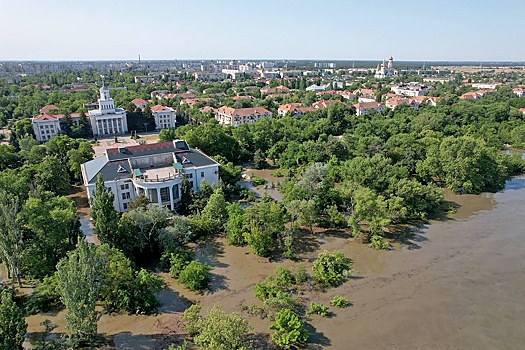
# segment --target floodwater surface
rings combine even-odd
[[[312,234],[306,233],[296,243],[300,261],[272,261],[254,256],[248,247],[229,247],[223,237],[197,246],[197,258],[210,264],[212,281],[210,289],[202,294],[190,292],[164,273],[168,286],[159,297],[164,304],[157,316],[104,315],[98,325],[99,332],[112,339],[109,348],[124,349],[161,349],[172,337],[181,336],[180,314],[190,302],[199,302],[205,310],[218,302],[227,312],[240,311],[241,305],[260,304],[253,296],[253,286],[272,273],[276,266],[292,267],[303,263],[311,274],[311,263],[321,250],[339,250],[352,260],[356,275],[339,287],[324,292],[304,290],[300,296],[304,306],[313,301],[328,305],[333,296],[342,295],[349,299],[353,306],[342,309],[330,307],[331,317],[312,316],[307,321],[307,327],[311,334],[308,347],[314,349],[523,349],[525,345],[525,214],[525,178],[517,178],[508,182],[505,190],[494,194],[469,195],[459,196],[446,192],[446,199],[458,204],[457,212],[440,221],[435,221],[413,231],[409,244],[394,244],[396,249],[389,251],[376,251],[352,240],[347,232],[316,231]],[[48,317],[59,324],[58,332],[63,331],[62,312],[57,315],[27,317],[32,341],[39,330],[38,323]],[[258,333],[267,333],[270,321],[241,312]]]

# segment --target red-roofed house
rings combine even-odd
[[[382,105],[377,102],[364,102],[355,104],[353,105],[356,109],[356,115],[359,116],[365,114],[366,114],[372,110],[376,110],[377,112],[381,112],[385,109]]]
[[[175,114],[173,109],[165,106],[160,105],[156,105],[150,108],[155,119],[156,129],[158,130],[163,129],[176,128],[176,121]]]
[[[137,99],[134,99],[130,102],[132,103],[138,108],[145,108],[148,104],[148,102],[143,99],[139,98],[135,98]]]
[[[38,116],[31,118],[32,127],[37,141],[40,142],[45,142],[49,140],[54,136],[61,132],[60,121],[64,116],[64,114],[50,115],[52,114],[43,113]],[[79,115],[77,114],[70,114],[73,121],[78,121]]]
[[[343,103],[341,101],[337,100],[322,100],[320,101],[315,102],[311,105],[316,109],[323,109],[327,108],[332,105],[339,103]]]
[[[525,90],[522,88],[515,88],[511,91],[513,91],[513,93],[519,97],[521,97],[525,96]]]
[[[43,107],[38,111],[42,114],[45,114],[52,110],[59,110],[60,108],[58,106],[54,105],[47,105]]]
[[[281,85],[274,88],[266,87],[260,89],[260,92],[263,94],[267,94],[284,93],[288,93],[290,89],[285,86]]]
[[[246,108],[237,109],[225,106],[221,106],[223,107],[218,108],[215,114],[215,119],[218,120],[221,125],[231,125],[237,127],[242,124],[253,123],[262,118],[267,117],[273,117],[272,113],[266,109],[262,107],[258,107]]]

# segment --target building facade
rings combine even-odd
[[[231,125],[237,127],[242,124],[254,123],[255,122],[262,118],[269,117],[273,117],[273,113],[262,107],[257,107],[236,109],[231,107],[223,106],[218,108],[215,114],[215,119],[223,126],[227,125]]]
[[[83,182],[86,188],[90,202],[94,195],[96,181],[99,174],[101,174],[106,187],[114,193],[114,209],[120,212],[128,211],[129,202],[141,194],[145,195],[152,205],[164,206],[171,210],[176,210],[181,198],[181,186],[183,177],[187,178],[193,191],[198,191],[203,180],[212,185],[218,183],[219,177],[218,170],[220,164],[198,150],[191,149],[184,140],[175,140],[177,141],[106,149],[105,154],[81,165]]]
[[[120,108],[115,108],[114,101],[110,96],[108,88],[104,84],[100,89],[100,97],[98,101],[99,108],[94,110],[89,110],[89,117],[94,137],[95,136],[121,135],[128,132],[127,119],[125,110]]]
[[[165,106],[157,105],[150,108],[155,119],[156,129],[158,130],[163,129],[176,128],[176,122],[175,113],[173,109]]]
[[[36,117],[31,118],[32,126],[36,139],[39,143],[45,142],[61,132],[60,123],[60,115],[52,115],[44,113]]]

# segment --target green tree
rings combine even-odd
[[[270,325],[270,329],[275,331],[271,336],[272,340],[281,348],[289,349],[289,348],[306,342],[310,334],[304,329],[304,324],[297,315],[289,309],[283,309],[276,312],[275,317],[275,321]]]
[[[228,218],[227,205],[224,196],[223,190],[219,186],[210,197],[208,202],[204,208],[202,212],[201,219],[206,230],[211,233],[217,233],[222,230]]]
[[[206,288],[209,282],[209,276],[210,266],[202,263],[198,261],[194,260],[189,263],[179,274],[179,282],[181,283],[189,289],[195,291],[200,290]]]
[[[66,322],[66,329],[67,335],[73,347],[77,347],[81,344],[87,344],[92,345],[97,333],[97,322],[100,316],[99,312],[95,310],[96,303],[99,296],[100,286],[100,261],[97,256],[96,249],[94,245],[81,240],[77,249],[71,252],[68,257],[61,260],[57,266],[58,284],[58,288],[62,301],[66,307],[66,313],[64,317]]]
[[[349,225],[352,227],[353,235],[358,236],[361,232],[360,227],[360,223],[367,223],[370,233],[374,235],[383,235],[383,230],[390,222],[390,214],[388,206],[388,203],[382,195],[378,195],[373,191],[367,188],[360,188],[353,193],[353,210],[352,215],[349,220]]]
[[[67,154],[69,170],[73,176],[74,179],[79,179],[81,175],[81,169],[80,165],[92,159],[94,154],[94,151],[89,142],[85,141],[79,143],[78,148],[69,150]]]
[[[30,278],[41,279],[54,273],[56,265],[62,258],[66,256],[67,252],[74,249],[77,242],[77,237],[81,236],[80,225],[74,203],[69,198],[63,197],[56,197],[49,199],[43,199],[31,197],[25,202],[19,215],[19,220],[26,238],[26,243],[22,255],[25,275]]]
[[[158,242],[159,231],[167,226],[169,218],[171,215],[170,211],[166,208],[155,205],[150,205],[145,209],[140,208],[128,212],[127,217],[138,230],[138,235],[144,244],[148,245],[150,252],[153,252],[155,247]]]
[[[243,234],[244,222],[244,211],[239,204],[234,203],[227,206],[228,217],[228,221],[226,222],[225,229],[229,244],[239,246],[246,244]]]
[[[40,192],[45,191],[53,192],[58,196],[66,195],[69,188],[69,176],[64,165],[61,164],[59,160],[52,156],[46,156],[37,167],[37,171],[35,177],[35,181]]]
[[[22,236],[22,232],[17,217],[20,209],[19,200],[14,196],[10,195],[4,191],[0,189],[0,256],[7,268],[8,274],[8,278],[16,279],[19,287],[22,287],[21,278],[21,259],[23,243]]]
[[[0,296],[0,349],[10,350],[23,349],[22,345],[23,343],[27,328],[27,324],[25,321],[23,312],[12,299],[12,293],[6,289],[2,289]]]
[[[164,228],[159,231],[159,241],[160,245],[165,252],[174,252],[177,248],[182,246],[190,242],[195,236],[193,224],[190,218],[178,215],[171,218],[169,226]]]
[[[229,314],[225,313],[219,305],[214,305],[211,309],[207,310],[205,317],[199,316],[200,307],[194,305],[184,312],[183,320],[186,322],[186,328],[190,335],[194,335],[194,341],[201,349],[208,350],[241,350],[248,349],[247,336],[252,329],[248,322],[235,312]]]
[[[313,279],[324,286],[337,286],[343,282],[347,274],[351,269],[351,265],[348,259],[339,251],[335,251],[331,253],[326,250],[320,253],[319,253],[317,258],[313,264]]]
[[[113,206],[114,198],[113,192],[105,186],[101,173],[97,177],[95,188],[92,198],[90,214],[93,220],[97,235],[101,243],[105,243],[114,244],[114,237],[117,230],[118,218],[118,214]]]

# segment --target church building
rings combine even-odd
[[[387,65],[384,60],[380,65],[378,64],[374,77],[378,79],[390,78],[395,76],[396,74],[397,76],[397,71],[394,70],[393,65],[393,57],[391,56],[388,61]]]

